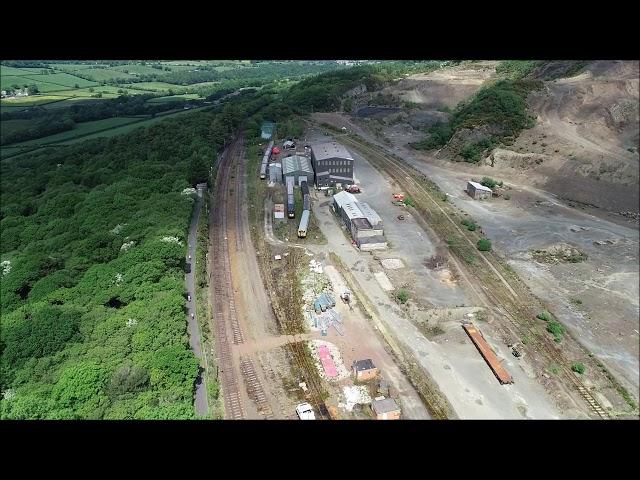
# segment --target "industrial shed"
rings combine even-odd
[[[492,196],[492,189],[473,181],[468,181],[467,187],[467,191],[468,195],[475,199],[484,199]]]
[[[266,140],[270,140],[273,136],[275,131],[276,124],[272,122],[265,122],[262,124],[261,131],[261,138]]]
[[[290,176],[294,177],[295,183],[297,185],[301,185],[301,182],[305,181],[309,183],[314,183],[314,173],[311,162],[309,158],[301,155],[292,155],[281,160],[282,164],[282,173],[285,178]]]
[[[334,204],[334,208],[336,212],[340,214],[343,206],[348,203],[352,203],[357,202],[356,197],[350,193],[345,191],[341,191],[333,196]]]
[[[366,359],[362,360],[358,360],[353,363],[353,370],[354,376],[357,381],[366,381],[376,377],[378,373],[378,370],[373,363],[372,359]]]
[[[400,419],[401,409],[393,398],[386,398],[379,400],[375,400],[371,403],[371,407],[375,416],[377,420],[396,420]]]
[[[354,173],[354,158],[344,146],[336,142],[327,142],[311,146],[311,156],[313,169],[315,173],[315,179],[317,187],[323,187],[334,186],[337,184],[345,185],[353,183]]]

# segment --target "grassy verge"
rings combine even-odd
[[[216,376],[216,364],[214,354],[215,339],[214,333],[211,329],[209,320],[212,316],[209,299],[209,281],[207,255],[209,248],[209,206],[205,198],[199,219],[196,244],[196,297],[198,316],[198,322],[200,330],[203,356],[201,362],[204,369],[203,375],[207,392],[207,396],[209,407],[209,413],[208,418],[215,419],[223,419],[223,408],[222,399],[219,395],[219,386]]]

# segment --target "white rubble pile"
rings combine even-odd
[[[126,323],[127,328],[128,327],[131,327],[137,325],[138,323],[137,319],[129,318]]]
[[[312,272],[321,274],[322,272],[323,274],[323,268],[321,263],[317,261],[312,259],[309,263],[309,267]]]
[[[310,340],[311,353],[319,373],[322,378],[328,381],[337,381],[345,379],[349,377],[350,373],[346,368],[344,364],[339,350],[337,346],[330,342],[319,340]],[[332,358],[336,368],[337,376],[332,378],[326,376],[316,348],[323,345],[326,345]]]
[[[404,268],[405,266],[401,259],[389,258],[390,259],[385,259],[381,260],[381,263],[384,268],[390,270],[394,270]]]
[[[130,241],[122,244],[121,249],[121,250],[126,251],[135,245],[135,241]]]
[[[11,270],[11,263],[9,260],[5,260],[0,263],[0,267],[2,270],[2,276],[7,275]]]
[[[115,276],[115,281],[116,285],[121,284],[123,280],[123,275],[121,273],[117,273]]]
[[[372,401],[368,389],[366,385],[357,385],[355,386],[343,386],[343,392],[345,399],[344,403],[339,403],[339,406],[344,408],[351,413],[355,404],[370,404]]]
[[[197,190],[196,189],[191,187],[188,187],[184,189],[181,194],[184,195],[195,195],[197,194]]]
[[[173,236],[166,236],[162,237],[161,241],[168,243],[175,243],[181,246],[183,246],[183,242],[177,237]]]

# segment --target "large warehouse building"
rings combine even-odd
[[[387,243],[384,237],[383,222],[379,215],[365,202],[358,202],[356,198],[350,193],[343,191],[333,196],[334,204],[334,209],[340,216],[351,234],[353,239],[361,250],[370,250],[383,249],[387,248]]]
[[[314,184],[314,174],[310,159],[307,157],[300,155],[292,155],[281,160],[282,164],[282,174],[285,179],[290,176],[294,177],[295,185],[300,186],[301,182],[305,181],[309,184]]]
[[[311,151],[312,165],[315,172],[315,178],[317,187],[327,187],[339,184],[343,186],[353,184],[354,172],[354,159],[347,149],[342,145],[335,142],[328,142],[311,146]]]

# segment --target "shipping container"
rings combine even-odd
[[[293,195],[294,187],[295,183],[295,179],[292,177],[286,177],[287,191],[287,195]]]

